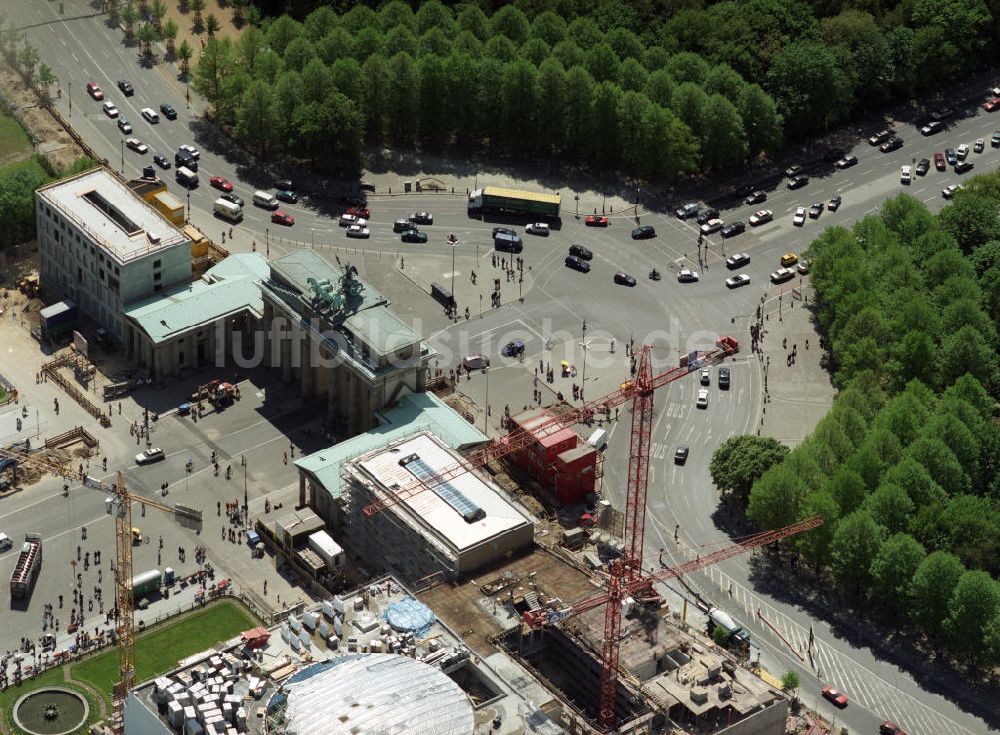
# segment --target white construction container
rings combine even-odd
[[[326,563],[331,570],[339,569],[344,565],[345,556],[342,547],[333,540],[326,531],[320,530],[308,536],[308,544]]]
[[[167,714],[167,720],[174,729],[179,729],[183,725],[184,719],[183,712],[184,708],[176,701],[171,701],[166,704]]]

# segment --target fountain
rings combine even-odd
[[[13,708],[14,721],[19,728],[30,735],[65,735],[81,728],[87,721],[89,714],[89,708],[85,698],[72,690],[59,687],[48,687],[27,693],[18,699]]]

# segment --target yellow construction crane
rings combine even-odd
[[[128,694],[135,685],[134,616],[132,535],[131,504],[135,502],[169,513],[194,526],[200,526],[202,519],[201,511],[181,505],[169,505],[130,493],[126,488],[123,473],[118,471],[116,485],[106,485],[86,475],[82,477],[63,466],[23,452],[0,447],[0,456],[45,472],[51,472],[67,480],[78,480],[89,487],[111,493],[107,501],[107,511],[115,516],[116,568],[114,577],[116,606],[118,613],[116,631],[118,644],[120,677],[114,687],[113,696],[112,731],[118,735],[124,734],[124,707]]]

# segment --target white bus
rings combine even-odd
[[[216,215],[232,222],[238,222],[242,220],[243,216],[243,209],[239,204],[220,198],[214,202],[214,212]]]

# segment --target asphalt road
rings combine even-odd
[[[533,369],[566,359],[579,368],[578,378],[560,378],[543,389],[569,396],[571,382],[582,383],[584,358],[581,342],[588,341],[585,394],[589,399],[614,389],[629,373],[624,343],[651,344],[655,371],[670,368],[684,351],[709,348],[718,335],[733,333],[746,340],[747,318],[762,299],[773,299],[799,284],[798,280],[773,288],[766,280],[784,251],[802,252],[824,226],[850,224],[902,190],[926,202],[933,211],[942,206],[941,189],[963,177],[934,170],[905,187],[900,183],[900,166],[981,137],[988,141],[985,153],[969,155],[977,171],[994,169],[1000,157],[988,139],[1000,122],[981,110],[953,121],[947,131],[926,139],[909,126],[898,126],[904,148],[886,155],[862,142],[854,151],[860,164],[839,172],[831,164],[806,162],[809,185],[790,192],[778,176],[765,183],[768,202],[750,207],[722,195],[724,221],[745,220],[758,208],[772,209],[775,221],[726,241],[713,234],[703,264],[697,264],[696,224],[664,214],[642,212],[641,223],[655,225],[658,235],[654,240],[631,241],[632,216],[616,216],[608,229],[587,228],[569,212],[548,239],[526,235],[524,302],[512,297],[515,285],[502,282],[506,306],[469,321],[450,322],[430,299],[418,297],[431,281],[465,283],[473,269],[487,279],[502,275],[489,264],[489,231],[495,223],[468,219],[461,197],[417,195],[371,197],[373,234],[369,241],[348,241],[334,219],[340,210],[335,197],[313,192],[301,204],[280,206],[297,218],[293,228],[270,225],[269,214],[249,204],[253,189],[264,188],[285,171],[266,172],[196,114],[186,109],[184,88],[166,67],[140,68],[134,50],[121,46],[120,35],[79,0],[65,1],[67,16],[59,19],[56,5],[16,0],[4,10],[25,32],[63,83],[62,111],[67,115],[72,82],[72,123],[99,153],[120,166],[124,136],[83,91],[87,81],[96,80],[152,150],[145,156],[124,150],[124,171],[135,176],[157,151],[169,157],[182,142],[199,146],[201,187],[190,193],[191,219],[214,238],[225,226],[210,213],[217,192],[206,184],[211,175],[230,179],[248,204],[231,249],[245,251],[266,242],[272,257],[305,243],[346,255],[345,247],[360,249],[363,275],[396,299],[396,309],[421,322],[421,330],[454,366],[465,353],[482,352],[495,360],[489,379],[477,373],[462,389],[491,408],[494,422],[505,403],[514,409],[531,402]],[[883,717],[898,718],[911,735],[986,732],[986,725],[948,700],[923,690],[910,674],[878,660],[872,651],[835,636],[829,625],[754,589],[750,559],[731,559],[700,581],[703,591],[717,594],[734,585],[733,612],[756,633],[766,659],[788,669],[797,664],[777,638],[749,617],[762,606],[786,637],[799,643],[815,627],[818,667],[803,671],[802,697],[857,732],[874,732]],[[743,353],[732,361],[732,389],[718,391],[713,374],[708,410],[696,410],[697,378],[685,378],[659,391],[652,441],[647,549],[674,549],[671,536],[676,523],[684,529],[688,545],[718,546],[728,539],[711,521],[717,502],[707,471],[712,451],[726,436],[751,431],[761,411],[761,380],[757,362]],[[619,503],[623,500],[629,426],[612,425],[605,466],[604,492]],[[436,215],[428,245],[403,245],[391,231],[392,220],[425,208]],[[731,291],[724,287],[726,254],[749,252],[751,286]],[[570,242],[581,242],[595,252],[592,272],[582,275],[564,267],[563,258]],[[794,208],[828,201],[834,194],[843,196],[843,207],[797,227],[792,224]],[[821,683],[832,683],[851,695],[851,707],[841,713],[815,700]],[[165,101],[177,108],[179,119],[151,126],[141,118],[139,109]],[[499,347],[514,336],[527,342],[524,362],[500,359]],[[673,274],[686,265],[701,273],[698,283],[678,284]],[[611,277],[621,269],[639,279],[635,289],[613,284]],[[692,448],[686,467],[672,463],[673,448],[682,443]],[[462,239],[453,270],[445,235],[451,231]],[[114,85],[118,78],[130,79],[137,91],[125,99]],[[400,253],[406,256],[406,281],[390,265]],[[460,309],[479,306],[474,294],[464,298],[456,285]],[[187,202],[187,192],[166,175],[170,190]],[[664,276],[654,284],[645,276],[654,265]]]

